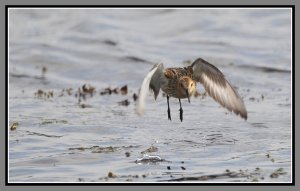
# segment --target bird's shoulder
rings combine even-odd
[[[174,78],[176,74],[177,73],[176,68],[167,68],[166,70],[165,68],[164,75],[165,77],[169,79]]]
[[[177,78],[181,76],[188,76],[192,75],[192,71],[191,71],[187,68],[182,68],[178,67],[176,68],[169,68],[165,69],[164,73],[165,77],[169,79],[173,78]]]

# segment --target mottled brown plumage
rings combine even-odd
[[[142,85],[140,92],[139,101],[137,107],[137,113],[142,114],[144,109],[145,96],[148,91],[149,87],[153,90],[155,99],[159,93],[160,89],[167,94],[168,112],[168,118],[171,120],[169,105],[169,97],[179,98],[180,108],[180,119],[182,122],[182,114],[183,112],[180,99],[186,98],[190,101],[190,97],[196,90],[196,82],[200,82],[204,87],[207,93],[216,101],[221,105],[231,111],[245,119],[247,119],[247,112],[244,103],[240,96],[237,92],[226,79],[222,72],[218,68],[204,60],[198,57],[190,66],[182,68],[170,68],[164,69],[163,64],[156,64],[151,70],[145,78]]]

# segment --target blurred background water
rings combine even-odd
[[[18,123],[17,128],[9,131],[9,182],[125,182],[189,181],[240,182],[291,182],[291,11],[287,9],[206,9],[9,9],[9,124]],[[182,67],[199,57],[202,57],[219,68],[236,88],[243,98],[248,111],[248,120],[245,121],[222,108],[209,97],[196,97],[191,99],[191,104],[183,100],[184,119],[182,124],[179,119],[179,105],[177,99],[171,99],[172,122],[168,120],[166,99],[161,94],[155,102],[152,93],[147,98],[146,109],[143,118],[136,115],[133,94],[137,93],[144,77],[156,62],[163,62],[166,67]],[[93,94],[81,99],[79,90],[85,84],[90,84],[94,89]],[[127,94],[105,94],[111,89],[120,88],[126,84],[128,88]],[[198,84],[198,90],[203,94],[203,88]],[[158,160],[145,160],[153,157]]]

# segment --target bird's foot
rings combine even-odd
[[[168,108],[168,119],[171,120],[170,108],[169,110]]]
[[[180,113],[180,119],[182,123],[183,120],[183,112],[182,108],[179,109]]]

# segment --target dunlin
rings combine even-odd
[[[201,58],[197,58],[190,66],[182,68],[167,68],[165,69],[162,63],[156,65],[152,68],[143,81],[140,91],[136,110],[138,114],[142,115],[144,111],[145,99],[149,89],[153,89],[155,101],[159,93],[160,89],[167,94],[168,114],[168,119],[171,120],[171,116],[169,102],[170,97],[178,98],[180,106],[180,120],[183,121],[183,112],[181,104],[181,99],[187,98],[190,103],[190,96],[192,96],[196,90],[196,82],[200,82],[204,87],[205,91],[216,101],[231,112],[233,112],[246,120],[247,118],[247,111],[242,99],[238,93],[229,82],[218,68]]]

